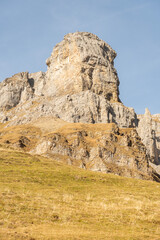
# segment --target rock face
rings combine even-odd
[[[84,123],[83,128],[73,131],[69,131],[66,136],[63,132],[56,132],[50,135],[37,135],[40,141],[35,140],[35,148],[29,149],[31,141],[25,133],[13,146],[25,147],[28,143],[27,151],[31,151],[40,154],[59,156],[66,159],[66,162],[82,167],[94,170],[108,172],[113,172],[120,175],[131,176],[141,178],[153,178],[153,173],[151,167],[149,167],[149,160],[153,163],[159,164],[160,148],[160,116],[151,116],[147,110],[144,116],[137,116],[133,108],[129,108],[123,105],[119,98],[119,81],[117,73],[114,67],[114,59],[116,55],[115,51],[106,43],[93,34],[85,32],[76,32],[65,36],[63,41],[55,46],[51,55],[46,61],[48,67],[47,72],[30,73],[26,72],[16,74],[0,83],[0,121],[5,124],[4,127],[8,129],[13,126],[21,125],[26,126],[31,125],[43,118],[56,119],[70,123]],[[106,132],[106,127],[112,123],[114,127],[111,132]],[[84,126],[90,123],[95,125],[88,128]],[[0,143],[3,139],[3,130],[1,133]],[[94,129],[96,123],[101,125],[97,125],[97,133]],[[100,127],[103,122],[107,125],[102,128]],[[13,142],[6,139],[3,143],[8,142]],[[135,133],[137,128],[139,136]],[[32,137],[36,135],[37,131]]]
[[[27,101],[28,99],[33,97],[33,90],[28,79],[28,73],[26,72],[22,72],[24,73],[20,73],[16,74],[10,78],[5,79],[1,84],[0,82],[0,107],[1,111],[6,110],[8,110],[14,107],[20,103],[20,102]]]
[[[47,60],[48,69],[46,75],[48,80],[45,89],[45,93],[49,96],[62,96],[68,94],[70,95],[78,93],[89,90],[94,93],[104,96],[107,100],[115,102],[119,102],[119,91],[118,89],[119,81],[116,70],[113,65],[114,58],[116,57],[116,53],[108,44],[101,40],[95,35],[90,33],[83,33],[77,32],[73,34],[67,34],[62,42],[56,45],[51,55]]]
[[[52,53],[50,58],[47,59],[48,70],[47,70],[46,74],[41,72],[32,74],[26,73],[20,73],[6,80],[1,84],[0,89],[2,102],[1,106],[6,110],[18,105],[16,112],[17,120],[15,116],[15,108],[8,113],[2,111],[0,118],[2,122],[6,119],[12,120],[12,124],[19,124],[28,122],[34,120],[38,117],[43,116],[57,116],[66,121],[72,122],[95,123],[108,123],[112,122],[116,123],[121,127],[133,127],[137,126],[137,119],[133,108],[127,108],[119,101],[119,80],[114,65],[114,59],[116,55],[115,51],[106,43],[93,34],[84,32],[80,33],[75,33],[66,35],[61,43],[57,44]],[[23,115],[21,114],[24,110],[24,101],[28,101],[28,108],[25,107],[25,111]],[[32,106],[32,113],[30,107],[33,102],[37,102],[36,106]]]
[[[148,109],[146,109],[144,115],[139,115],[138,118],[139,122],[137,130],[140,137],[141,137],[142,141],[146,147],[148,155],[150,156],[151,162],[152,162],[158,165],[159,163],[160,165],[160,116],[159,114],[153,115],[152,116]]]
[[[63,157],[68,164],[74,165],[82,168],[109,173],[111,172],[120,175],[130,177],[134,177],[142,179],[150,179],[153,177],[151,169],[149,166],[149,159],[145,152],[146,150],[139,137],[135,129],[119,129],[116,124],[87,124],[77,124],[73,125],[66,125],[57,131],[52,133],[48,134],[41,138],[34,151],[40,154],[47,155],[59,160]]]
[[[0,135],[0,144],[8,147],[10,146],[22,151],[26,151],[32,154],[38,154],[52,158],[55,160],[59,161],[82,168],[94,171],[100,171],[106,173],[113,173],[122,176],[140,178],[138,179],[158,180],[157,174],[149,165],[149,157],[146,153],[146,149],[136,131],[134,128],[126,128],[120,129],[115,123],[95,124],[73,123],[68,123],[56,118],[49,118],[45,117],[39,119],[30,125],[27,124],[1,128]]]

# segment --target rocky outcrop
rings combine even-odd
[[[78,33],[69,34],[65,36],[63,41],[55,46],[51,55],[47,60],[48,69],[46,73],[41,72],[29,74],[30,73],[23,73],[17,74],[3,82],[0,87],[1,97],[1,104],[5,110],[12,109],[8,112],[1,112],[0,115],[1,122],[10,121],[9,125],[13,125],[27,123],[43,116],[55,116],[69,122],[98,123],[108,123],[112,122],[116,123],[121,127],[133,127],[137,126],[137,119],[133,108],[127,108],[119,101],[119,80],[114,65],[114,59],[116,55],[115,51],[106,43],[93,34],[82,32],[83,33],[77,32]],[[18,107],[12,110],[16,105]]]
[[[1,83],[0,84],[0,109],[3,113],[3,111],[11,109],[19,104],[22,104],[29,100],[33,100],[32,99],[37,97],[38,96],[43,96],[42,90],[45,83],[45,73],[41,72],[34,73],[30,74],[27,72],[22,72],[17,74],[16,74],[11,77],[6,79]]]
[[[41,138],[34,151],[35,153],[40,154],[47,156],[53,157],[55,159],[60,160],[62,159],[69,164],[77,166],[82,168],[89,169],[95,171],[100,171],[108,173],[111,172],[116,174],[125,176],[130,177],[134,177],[144,179],[150,179],[153,177],[151,168],[149,166],[149,159],[146,154],[146,150],[139,137],[135,129],[119,129],[116,124],[77,124],[73,125],[66,125],[57,131],[52,133],[48,134]]]
[[[157,150],[156,153],[156,164],[160,165],[160,114],[156,114],[152,115],[152,126],[154,133],[155,145]],[[160,171],[159,172],[160,174]]]
[[[146,107],[145,114],[143,115],[138,115],[138,121],[139,121],[137,130],[140,137],[141,137],[142,141],[146,147],[147,151],[147,152],[150,157],[151,162],[152,162],[156,164],[160,164],[160,116],[159,114],[153,115],[151,115],[151,114],[147,108]]]
[[[132,177],[151,180],[155,179],[156,177],[155,171],[149,165],[149,157],[146,153],[146,149],[136,131],[134,128],[119,128],[115,123],[101,124],[68,123],[59,119],[46,117],[36,121],[31,125],[23,125],[13,126],[6,128],[1,126],[0,133],[0,144],[20,150],[26,151],[32,154],[36,154],[46,156],[62,162],[82,168],[94,171],[100,171],[106,173],[113,173],[121,176]]]
[[[119,101],[119,92],[118,88],[119,82],[118,76],[113,64],[114,59],[116,55],[115,51],[106,43],[93,34],[84,32],[77,32],[72,34],[68,34],[65,36],[63,41],[55,46],[51,55],[47,60],[48,69],[46,75],[48,80],[45,87],[45,92],[47,96],[62,96],[68,94],[70,95],[78,93],[89,90],[94,93],[98,95],[103,95],[107,100],[115,102]]]
[[[33,98],[24,103],[22,102],[18,104],[16,108],[10,109],[10,111],[5,111],[0,113],[0,117],[2,122],[8,122],[7,126],[20,124],[24,124],[35,121],[40,117],[46,116],[51,117],[57,117],[64,120],[64,121],[76,123],[76,122],[89,123],[109,123],[114,122],[120,127],[135,127],[137,124],[137,118],[135,113],[133,109],[125,107],[122,103],[111,103],[105,100],[103,96],[99,96],[95,94],[87,91],[76,94],[70,95],[54,98],[47,98],[43,97],[39,98]]]
[[[80,123],[84,125],[75,130],[74,125],[72,130],[66,134],[60,130],[49,135],[43,136],[38,135],[39,141],[35,140],[36,147],[31,150],[28,146],[32,143],[26,134],[12,145],[35,152],[38,154],[48,154],[65,158],[68,163],[93,170],[108,172],[113,172],[120,175],[131,176],[141,178],[153,178],[151,167],[149,165],[149,160],[153,163],[159,164],[160,150],[160,119],[159,115],[151,116],[147,109],[144,115],[137,116],[133,108],[129,108],[123,105],[119,98],[119,81],[117,73],[114,67],[114,59],[117,53],[106,43],[93,34],[85,32],[78,32],[68,34],[64,37],[63,41],[55,46],[51,55],[46,61],[48,67],[46,73],[41,72],[33,73],[23,72],[6,79],[0,84],[0,122],[5,124],[5,128],[9,128],[13,126],[31,125],[43,118],[55,119],[75,124]],[[107,126],[113,126],[112,131],[107,132]],[[103,129],[99,127],[104,122]],[[135,133],[137,128],[139,136]],[[89,124],[95,124],[88,128]]]
[[[16,74],[10,78],[5,79],[1,84],[0,82],[0,107],[1,111],[6,110],[8,110],[16,106],[21,102],[24,102],[33,97],[33,90],[30,85],[30,83],[28,80],[28,73],[26,72],[22,72],[24,73],[20,73]]]

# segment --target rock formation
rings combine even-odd
[[[93,34],[89,33],[76,33],[66,35],[61,43],[57,44],[52,53],[50,58],[47,59],[48,70],[47,70],[46,74],[41,72],[32,74],[26,73],[17,74],[1,83],[0,90],[2,102],[1,107],[6,110],[10,109],[18,105],[16,115],[18,120],[13,121],[13,115],[15,118],[15,110],[5,113],[6,117],[2,112],[1,116],[1,120],[7,119],[12,120],[12,124],[26,123],[38,117],[47,115],[56,116],[66,121],[71,122],[96,123],[108,123],[112,122],[116,123],[121,127],[135,127],[137,123],[136,115],[133,109],[125,107],[119,100],[119,80],[114,65],[114,59],[116,55],[115,51],[106,43]],[[29,108],[25,109],[25,113],[21,116],[24,109],[24,103],[29,100],[27,103]],[[30,105],[36,101],[40,104],[32,107],[32,113],[30,109]],[[21,117],[17,114],[20,113]]]
[[[0,85],[0,107],[1,111],[6,110],[8,110],[14,107],[20,103],[21,102],[27,101],[28,99],[33,97],[33,91],[31,87],[30,83],[28,80],[28,73],[26,72],[22,72],[24,73],[20,73],[16,74],[10,78],[5,79]]]
[[[144,115],[139,115],[138,118],[139,122],[137,130],[140,137],[141,137],[142,141],[146,147],[148,155],[150,156],[150,161],[156,164],[156,165],[160,164],[160,116],[159,114],[151,115],[151,114],[147,108]]]
[[[119,98],[119,81],[117,73],[114,67],[114,59],[116,55],[115,51],[106,43],[93,34],[85,32],[76,32],[65,36],[63,41],[55,46],[51,55],[46,61],[48,68],[46,73],[40,72],[31,74],[27,72],[16,74],[10,78],[5,79],[0,85],[0,120],[4,127],[9,130],[14,125],[17,130],[16,126],[33,126],[40,119],[50,119],[49,126],[54,118],[58,123],[65,120],[66,128],[68,123],[74,123],[71,130],[65,135],[65,130],[58,129],[49,135],[44,134],[38,135],[34,143],[34,147],[27,147],[31,141],[25,133],[17,140],[19,144],[9,139],[7,131],[1,131],[1,142],[21,147],[32,153],[51,155],[59,159],[60,155],[68,163],[93,170],[108,172],[113,172],[120,175],[130,176],[142,178],[153,178],[153,174],[152,169],[149,165],[149,161],[159,164],[159,154],[160,144],[158,132],[160,127],[159,122],[159,116],[152,117],[147,110],[144,116],[137,116],[133,108],[129,108],[123,105]],[[84,123],[75,129],[76,123]],[[41,126],[38,131],[42,131],[43,127]],[[109,126],[113,127],[108,133]],[[137,129],[139,136],[137,134],[136,129]]]
[[[69,94],[70,95],[80,93],[89,90],[95,94],[104,96],[108,100],[114,102],[119,102],[119,91],[118,89],[119,81],[116,70],[113,65],[114,58],[116,57],[116,53],[108,44],[101,40],[96,36],[92,34],[88,33],[81,33],[77,32],[73,34],[67,34],[62,42],[56,45],[51,55],[47,60],[48,69],[46,75],[48,80],[45,89],[45,93],[49,96],[61,96]]]
[[[40,154],[48,155],[51,157],[55,158],[64,156],[66,163],[94,171],[99,171],[107,173],[113,173],[124,176],[130,177],[134,177],[142,179],[151,179],[151,170],[149,167],[149,159],[145,152],[145,148],[140,139],[135,129],[120,129],[114,124],[86,124],[77,124],[73,125],[66,125],[63,127],[52,133],[48,134],[41,138],[34,151]]]

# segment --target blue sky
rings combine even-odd
[[[145,108],[148,107],[152,114],[160,113],[160,103],[159,99],[160,83],[160,0],[66,0],[0,0],[0,81],[16,73],[24,71],[34,72],[41,71],[46,71],[45,61],[50,55],[54,46],[63,39],[63,36],[69,32],[82,31],[92,32],[105,41],[117,52],[117,57],[115,60],[115,66],[118,72],[120,83],[120,97],[122,101],[126,106],[133,107],[137,113],[144,113]]]

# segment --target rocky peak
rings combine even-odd
[[[16,117],[14,110],[7,113],[7,118],[3,112],[0,115],[0,119],[10,119],[13,124],[21,123],[25,123],[41,116],[56,116],[68,122],[99,123],[109,123],[113,122],[117,124],[121,127],[135,127],[137,124],[137,120],[136,115],[133,109],[125,107],[119,100],[119,80],[114,65],[114,59],[116,55],[115,51],[105,42],[93,34],[85,32],[77,32],[73,33],[67,34],[62,41],[55,46],[51,55],[46,61],[48,68],[46,73],[41,72],[35,73],[20,73],[15,75],[2,83],[0,87],[0,98],[1,102],[0,107],[3,105],[4,110],[11,109],[16,106]],[[31,109],[32,102],[37,102]],[[25,112],[23,115],[22,112],[25,108]],[[27,108],[23,105],[28,101],[25,105]]]
[[[55,46],[51,55],[46,61],[48,68],[46,75],[48,80],[45,89],[45,93],[47,90],[47,95],[52,95],[60,96],[68,94],[75,94],[80,92],[89,90],[99,95],[103,95],[107,100],[114,102],[119,102],[119,89],[118,91],[119,80],[116,71],[114,67],[114,59],[116,56],[116,52],[105,42],[101,40],[95,35],[90,33],[84,32],[77,32],[68,34],[64,38],[64,40]]]

